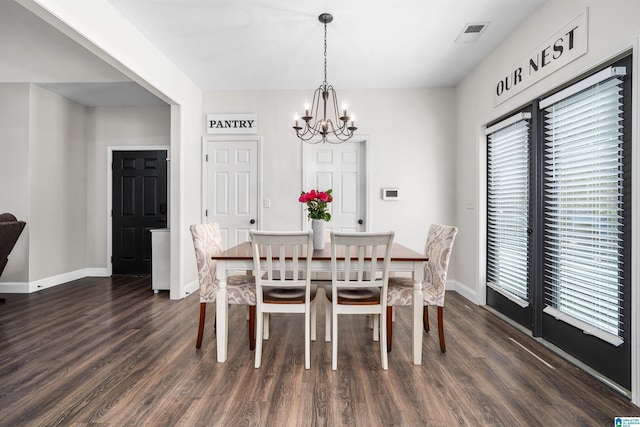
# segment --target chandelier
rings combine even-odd
[[[303,122],[301,127],[298,116],[294,118],[295,123],[293,127],[298,138],[305,142],[314,144],[327,142],[335,144],[344,142],[350,139],[357,128],[354,125],[355,119],[353,115],[349,116],[347,112],[347,106],[343,104],[342,115],[338,107],[337,95],[332,86],[327,83],[327,24],[333,21],[333,16],[327,12],[318,16],[320,22],[324,24],[324,82],[315,90],[311,106],[305,104],[305,113],[301,118]],[[327,116],[329,107],[331,116]]]

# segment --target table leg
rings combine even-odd
[[[217,357],[217,362],[225,362],[227,357],[228,329],[228,300],[226,276],[227,278],[226,264],[223,260],[218,260],[216,270],[216,274],[219,284],[216,300],[216,319]]]
[[[414,263],[413,275],[414,281],[413,308],[413,337],[412,344],[413,360],[415,365],[421,365],[422,347],[423,321],[423,295],[422,284],[424,272],[423,269],[423,262],[418,263]]]

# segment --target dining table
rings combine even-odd
[[[227,249],[212,257],[217,262],[216,277],[219,283],[216,299],[216,322],[217,362],[225,362],[227,357],[228,341],[228,312],[227,277],[240,271],[245,272],[253,269],[253,254],[251,246],[251,242],[247,241]],[[422,353],[423,307],[423,295],[422,284],[424,272],[424,263],[429,260],[425,254],[415,251],[399,243],[393,243],[390,256],[389,272],[393,274],[400,273],[411,273],[414,285],[413,298],[413,311],[412,356],[414,365],[420,365]],[[330,244],[326,244],[324,249],[313,251],[311,272],[331,272],[331,249]],[[344,248],[337,247],[336,259],[339,270],[344,263],[345,257],[343,252],[339,250]],[[364,262],[371,262],[371,257]]]

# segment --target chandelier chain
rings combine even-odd
[[[327,25],[325,22],[324,27],[324,84],[326,87],[327,83]]]

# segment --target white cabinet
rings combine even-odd
[[[154,229],[150,230],[152,243],[152,288],[155,294],[162,290],[170,290],[170,229]]]

